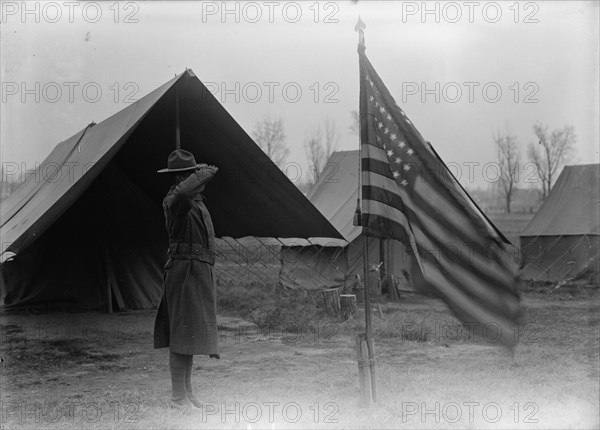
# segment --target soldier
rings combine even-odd
[[[157,171],[160,173],[170,173],[173,184],[163,202],[163,207],[169,241],[168,257],[164,272],[164,292],[156,315],[154,331],[154,348],[170,347],[169,364],[172,386],[171,408],[202,407],[201,402],[193,395],[191,380],[193,355],[208,355],[218,359],[216,309],[216,295],[212,272],[215,257],[214,246],[214,229],[210,215],[204,203],[202,193],[206,184],[219,169],[214,166],[197,164],[192,153],[178,148],[168,156],[168,168]]]

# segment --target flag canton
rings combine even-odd
[[[367,112],[370,123],[369,132],[369,144],[379,148],[384,151],[389,167],[389,175],[400,188],[412,187],[419,171],[421,164],[413,145],[406,136],[406,132],[401,131],[411,128],[412,124],[402,109],[395,105],[389,106],[385,102],[372,79],[367,76],[367,97],[368,105]],[[366,158],[371,154],[364,154]]]

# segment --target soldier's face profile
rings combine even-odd
[[[176,172],[172,173],[172,175],[173,183],[176,185],[188,178],[194,171],[195,170],[187,170],[189,171]]]

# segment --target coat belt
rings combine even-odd
[[[169,255],[174,260],[198,260],[214,265],[215,259],[215,251],[206,247],[202,244],[194,243],[171,243],[169,246]]]

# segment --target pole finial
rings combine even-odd
[[[360,50],[364,51],[365,50],[365,46],[364,29],[366,28],[366,24],[364,23],[359,14],[358,20],[355,26],[354,30],[359,33],[359,52]]]

